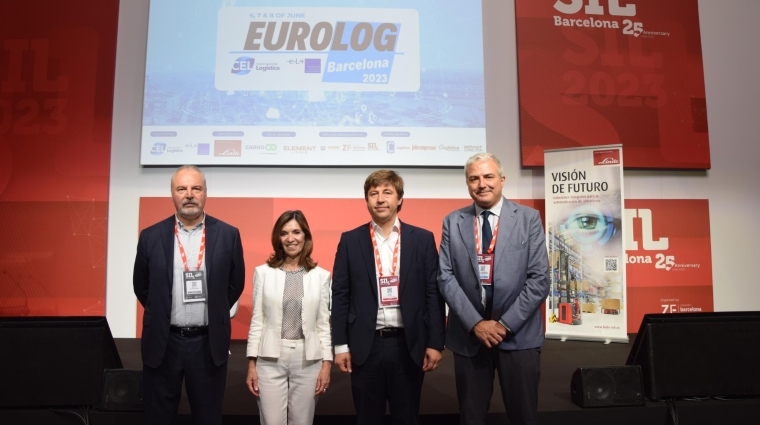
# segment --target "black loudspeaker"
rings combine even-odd
[[[129,411],[138,412],[143,410],[142,377],[142,371],[136,370],[112,369],[105,369],[103,372],[103,385],[99,410],[104,411]]]
[[[103,371],[107,368],[123,368],[121,361],[105,317],[0,317],[0,408],[7,407],[96,406],[100,399]]]
[[[637,366],[604,366],[602,367],[583,367],[576,370],[573,374],[571,382],[571,396],[573,401],[581,407],[644,406],[644,398],[642,387],[641,369]]]
[[[685,397],[730,396],[760,396],[760,368],[758,364],[760,357],[760,312],[722,312],[711,313],[646,314],[644,318],[628,358],[627,365],[641,365],[646,398],[654,400]]]

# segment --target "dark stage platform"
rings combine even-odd
[[[614,425],[642,424],[665,425],[671,423],[665,402],[649,402],[643,407],[623,407],[583,409],[572,403],[570,395],[571,374],[579,367],[617,365],[624,365],[632,344],[609,344],[587,342],[547,340],[542,352],[542,373],[539,394],[539,423],[552,424]],[[451,352],[445,350],[442,364],[436,371],[426,374],[422,395],[420,424],[459,424],[458,409],[454,382],[453,359]],[[730,400],[714,400],[676,402],[680,424],[746,424],[760,408],[760,399]],[[249,393],[245,384],[247,361],[245,357],[245,341],[233,341],[225,398],[225,424],[259,424],[255,398]],[[321,397],[316,407],[315,424],[356,424],[351,396],[349,376],[339,372],[333,367],[330,391]],[[53,424],[79,424],[84,423],[72,413],[38,409],[1,409],[0,424],[7,425],[38,423]],[[136,339],[117,339],[116,343],[125,369],[141,369],[140,342]],[[90,411],[90,424],[138,424],[140,415],[136,413],[122,413]],[[495,424],[508,424],[498,384],[495,380],[489,422]],[[188,400],[182,397],[179,424],[190,423]]]

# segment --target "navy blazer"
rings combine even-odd
[[[161,364],[166,348],[169,335],[172,299],[175,215],[143,230],[140,234],[134,267],[133,280],[134,292],[144,308],[142,339],[142,358],[145,365],[156,368]],[[230,309],[240,296],[245,286],[245,270],[241,240],[239,230],[206,214],[205,220],[206,232],[205,261],[208,291],[207,303],[208,311],[208,328],[212,359],[217,366],[227,362],[231,331]]]
[[[495,249],[493,285],[493,316],[503,320],[515,334],[499,344],[499,349],[510,350],[534,348],[543,346],[544,338],[541,307],[549,292],[549,279],[548,256],[545,244],[545,236],[538,210],[511,202],[503,198],[499,227]],[[471,331],[479,321],[483,320],[484,308],[482,303],[474,232],[475,208],[474,204],[451,213],[444,219],[440,253],[439,287],[449,307],[446,347],[462,356],[474,356],[483,345]]]
[[[342,234],[338,247],[333,270],[332,297],[332,344],[337,345],[349,344],[353,364],[362,365],[369,355],[376,329],[378,306],[376,267],[374,252],[368,223]],[[399,298],[402,318],[405,330],[405,337],[411,358],[422,368],[426,347],[443,351],[445,337],[443,300],[437,286],[438,255],[433,234],[426,230],[401,222]]]

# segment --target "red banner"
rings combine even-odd
[[[625,243],[627,256],[628,314],[632,332],[637,331],[642,315],[649,313],[713,312],[713,297],[709,210],[708,200],[627,200],[625,222],[628,238]]]
[[[543,150],[623,143],[626,168],[710,169],[710,160],[703,69],[697,0],[516,0],[516,14],[522,161],[523,166],[543,166]]]
[[[107,211],[114,76],[119,0],[82,0],[78,1],[27,0],[0,2],[0,232],[3,236],[0,246],[0,316],[52,315],[104,315]]]

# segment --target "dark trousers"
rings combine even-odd
[[[416,424],[419,412],[420,398],[424,372],[410,357],[404,335],[399,336],[382,338],[376,335],[368,359],[361,365],[352,364],[351,382],[353,399],[359,425],[383,424],[387,401],[393,424]]]
[[[227,362],[220,366],[214,365],[207,336],[183,337],[174,333],[170,333],[165,355],[162,362],[158,368],[153,368],[143,365],[143,379],[144,423],[151,425],[168,425],[174,423],[181,396],[183,378],[189,402],[194,424],[222,425],[222,404],[226,380]]]
[[[467,357],[455,354],[455,374],[457,394],[460,411],[460,425],[485,425],[493,391],[494,371],[498,373],[505,409],[511,425],[537,425],[538,387],[540,376],[540,348],[509,351],[501,350],[496,347],[489,349],[483,345],[474,357]]]

